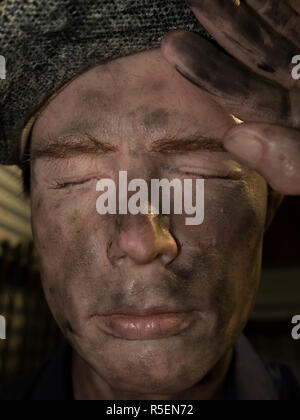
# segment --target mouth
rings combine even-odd
[[[97,323],[100,329],[104,332],[116,338],[127,340],[151,340],[171,337],[172,336],[178,335],[188,328],[195,318],[195,311],[178,312],[173,310],[160,308],[155,308],[144,310],[131,309],[127,308],[117,313],[105,315],[96,315]]]

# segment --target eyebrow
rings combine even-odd
[[[74,134],[68,135],[59,136],[54,139],[50,138],[47,139],[48,143],[46,146],[39,146],[35,148],[33,147],[30,154],[30,160],[35,160],[39,158],[56,159],[62,159],[85,154],[104,154],[116,152],[117,148],[110,144],[99,140],[88,134]]]
[[[104,142],[88,134],[73,135],[56,137],[51,143],[43,147],[32,148],[30,159],[33,160],[40,158],[47,158],[51,160],[68,158],[84,154],[97,154],[104,155],[117,152],[118,148],[106,142]],[[202,151],[221,152],[227,152],[220,140],[213,138],[200,135],[197,132],[190,135],[170,136],[153,141],[150,147],[150,152],[165,154],[173,154]]]
[[[174,137],[169,137],[165,139],[160,139],[152,143],[151,147],[151,151],[166,154],[173,154],[181,152],[183,153],[186,152],[209,151],[214,152],[227,152],[222,143],[218,140],[214,138],[208,137],[196,133],[188,136]]]

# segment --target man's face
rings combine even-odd
[[[32,135],[31,154],[36,157],[32,166],[31,185],[32,226],[35,243],[40,257],[43,285],[49,305],[61,329],[79,355],[112,387],[134,392],[139,391],[157,393],[179,392],[192,386],[204,377],[233,345],[245,325],[257,291],[260,273],[262,242],[266,217],[267,185],[259,175],[236,162],[230,154],[221,149],[220,141],[226,131],[235,124],[232,118],[203,92],[198,91],[168,65],[158,48],[150,51],[128,56],[94,68],[78,77],[51,102],[36,122]],[[178,179],[205,178],[205,219],[202,225],[188,227],[185,223],[186,215],[98,215],[95,203],[99,195],[95,188],[99,178],[111,178],[118,184],[119,171],[128,171],[128,181],[139,177],[150,183],[151,179]],[[112,334],[103,328],[103,315],[154,309],[164,312],[189,312],[187,327],[178,333],[138,340],[136,333],[126,338]],[[96,152],[95,142],[103,142],[102,152]],[[138,325],[129,325],[126,331],[135,330]]]

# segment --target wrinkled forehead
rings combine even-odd
[[[176,135],[179,131],[184,132],[197,127],[206,135],[217,138],[222,136],[227,129],[234,124],[233,119],[204,92],[197,89],[176,72],[167,62],[162,55],[160,49],[156,48],[148,51],[127,56],[96,66],[75,78],[72,82],[53,99],[35,123],[33,130],[33,141],[37,138],[41,139],[41,132],[50,136],[58,136],[67,131],[74,132],[87,130],[92,134],[106,136],[111,140],[121,138],[124,133],[131,137],[147,135],[148,137],[165,134]]]

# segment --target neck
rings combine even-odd
[[[233,351],[231,348],[207,375],[194,386],[175,395],[151,395],[138,393],[129,393],[111,386],[100,376],[73,350],[72,371],[74,396],[75,400],[217,400],[222,399],[223,393],[223,385],[231,363],[233,355]]]

